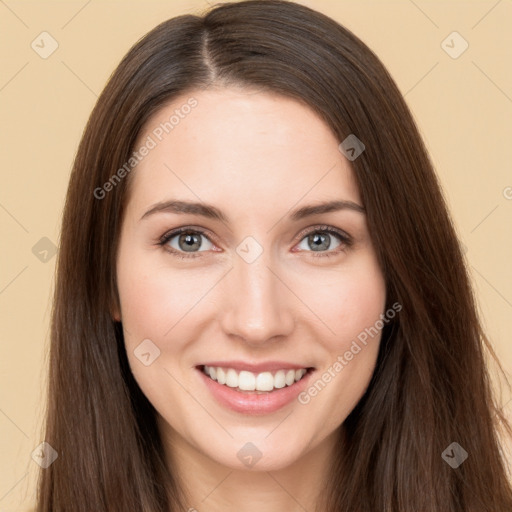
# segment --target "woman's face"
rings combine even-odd
[[[135,379],[158,413],[161,432],[174,448],[184,447],[204,460],[240,469],[254,466],[261,470],[283,469],[330,440],[368,387],[376,363],[381,331],[375,332],[385,308],[385,284],[368,231],[365,214],[354,205],[363,206],[350,164],[338,147],[340,143],[314,111],[296,101],[277,95],[232,88],[218,88],[185,94],[152,116],[136,145],[141,160],[130,176],[132,187],[123,223],[117,260],[117,278],[121,309],[113,314],[123,325],[127,355]],[[346,202],[347,207],[311,211],[311,207],[336,201]],[[204,365],[210,368],[217,382],[203,372]],[[183,234],[173,232],[183,228],[189,231]]]

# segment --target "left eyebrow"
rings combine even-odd
[[[305,206],[291,212],[290,216],[293,221],[297,221],[309,216],[343,210],[351,210],[365,215],[366,211],[364,207],[352,201],[346,200],[336,200],[314,205]]]

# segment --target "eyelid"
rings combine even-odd
[[[208,230],[204,228],[192,225],[188,225],[177,228],[172,229],[163,234],[157,241],[163,245],[176,236],[183,233],[188,232],[196,232],[204,236],[210,240],[210,242],[220,245],[217,241],[217,237],[213,233]]]
[[[300,241],[306,236],[312,233],[317,232],[325,232],[338,235],[342,240],[347,245],[352,243],[353,241],[351,236],[343,230],[330,225],[323,224],[323,225],[315,224],[305,228],[297,235],[296,239]]]

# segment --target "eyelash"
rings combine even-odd
[[[319,252],[312,257],[331,257],[336,256],[340,253],[344,252],[351,246],[353,242],[351,237],[342,231],[331,226],[321,225],[300,233],[299,243],[307,236],[314,233],[326,233],[337,236],[343,244],[341,247],[331,251]],[[157,244],[173,255],[181,259],[187,259],[200,257],[202,251],[188,254],[174,249],[165,247],[168,242],[174,237],[185,232],[195,234],[201,234],[210,240],[206,231],[200,228],[185,227],[181,227],[166,233],[160,238]],[[298,251],[301,252],[310,252],[314,253],[316,251]]]

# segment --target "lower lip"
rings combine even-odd
[[[306,387],[314,371],[310,369],[301,379],[290,386],[286,386],[280,389],[276,389],[270,392],[259,394],[246,393],[238,391],[225,385],[220,384],[206,375],[201,368],[197,368],[204,382],[215,398],[220,404],[236,412],[255,415],[272,413],[291,403]]]

